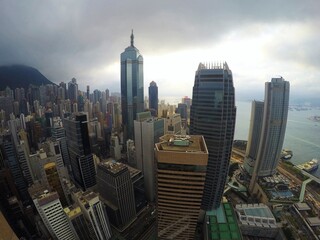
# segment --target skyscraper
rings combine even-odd
[[[92,232],[91,226],[93,226],[94,233],[92,233],[92,239],[107,240],[111,238],[112,232],[110,227],[109,220],[103,203],[100,201],[98,193],[88,191],[86,192],[76,192],[72,193],[74,199],[79,205],[85,217],[89,224],[90,230]]]
[[[149,92],[149,108],[153,116],[158,116],[158,88],[156,82],[152,81],[151,83],[150,81]]]
[[[217,208],[220,204],[227,176],[231,154],[234,132],[236,113],[232,73],[226,62],[222,64],[207,65],[200,63],[195,75],[195,80],[193,90],[190,123],[190,134],[195,135],[203,135],[205,139],[209,153],[209,157],[207,169],[205,187],[202,202],[202,210],[208,210]]]
[[[261,137],[261,131],[263,119],[264,102],[258,101],[253,101],[252,103],[251,116],[250,123],[249,134],[244,162],[244,167],[247,172],[251,175],[252,175],[254,164],[257,158],[258,151]]]
[[[79,239],[73,227],[68,220],[64,212],[58,196],[57,192],[48,192],[47,190],[42,193],[32,197],[35,206],[39,214],[51,235],[55,238],[60,240],[69,239]]]
[[[156,147],[155,151],[157,167],[157,184],[158,228],[158,239],[194,239],[196,227],[200,212],[201,203],[205,182],[206,170],[208,159],[208,151],[203,136],[188,136],[166,135],[161,138],[161,143],[156,143]]]
[[[290,84],[281,77],[278,78],[272,78],[270,82],[265,82],[265,95],[263,119],[260,139],[259,148],[257,155],[257,159],[254,167],[253,176],[250,185],[251,190],[256,177],[270,176],[275,174],[283,144],[285,133],[288,113]]]
[[[155,198],[155,174],[154,151],[154,144],[158,142],[160,137],[164,135],[164,118],[159,118],[149,117],[140,121],[135,120],[134,123],[135,140],[136,158],[137,168],[143,172],[144,178],[144,184],[146,191],[146,195],[149,202],[154,202]]]
[[[65,128],[67,137],[70,156],[70,160],[74,181],[84,190],[93,186],[96,184],[95,169],[93,157],[90,146],[87,122],[87,117],[84,113],[80,113],[76,115],[75,119],[69,119],[65,118],[63,123]]]
[[[68,97],[72,103],[77,102],[78,98],[78,86],[77,82],[75,78],[71,78],[73,79],[68,83]]]
[[[105,162],[101,162],[98,164],[97,175],[97,184],[100,195],[105,200],[107,208],[108,215],[112,224],[119,228],[123,230],[129,225],[136,219],[136,215],[134,195],[133,184],[131,178],[130,173],[126,165],[121,163]]]
[[[125,50],[121,55],[121,96],[122,118],[122,122],[124,133],[124,141],[133,138],[133,122],[136,117],[136,113],[142,112],[144,109],[144,99],[143,66],[143,58],[138,49],[134,45],[134,36],[132,31],[131,38],[131,45],[125,49]]]

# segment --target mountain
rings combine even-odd
[[[39,86],[43,84],[55,84],[50,81],[36,69],[28,66],[20,65],[13,65],[9,66],[0,66],[0,90],[4,90],[8,85],[13,91],[16,88],[20,88],[22,87],[26,89],[27,89],[30,84],[34,85]]]

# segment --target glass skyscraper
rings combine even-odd
[[[149,108],[153,116],[158,116],[158,88],[156,82],[152,81],[149,86]]]
[[[254,171],[253,175],[262,176],[270,176],[276,173],[276,169],[279,161],[280,155],[282,148],[285,135],[288,114],[289,98],[289,92],[290,86],[289,82],[280,77],[281,78],[272,78],[271,82],[265,82],[265,96],[263,117],[262,122],[262,126],[260,136],[260,142],[258,151],[257,155],[257,159],[254,167]]]
[[[125,50],[121,55],[121,96],[122,118],[122,122],[124,133],[124,142],[128,139],[133,139],[133,122],[136,118],[136,114],[144,111],[144,94],[143,71],[143,58],[138,49],[134,45],[134,36],[132,32],[131,37],[131,45],[125,49]]]
[[[190,134],[195,135],[203,135],[206,142],[209,154],[204,192],[201,209],[206,210],[215,209],[219,207],[221,200],[228,172],[230,158],[231,156],[234,133],[236,115],[235,98],[232,73],[226,62],[219,64],[213,64],[207,65],[200,63],[195,75],[195,79],[193,92],[190,121]]]

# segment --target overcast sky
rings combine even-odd
[[[72,77],[76,78],[81,90],[85,90],[86,85],[90,85],[92,91],[96,89],[104,90],[108,88],[113,92],[120,92],[120,54],[130,43],[131,28],[134,28],[135,44],[144,58],[144,72],[145,94],[147,96],[149,83],[155,80],[159,89],[159,98],[191,96],[195,72],[200,62],[226,61],[233,73],[237,100],[263,99],[264,89],[264,82],[269,81],[274,76],[282,76],[291,83],[291,99],[300,98],[320,98],[320,1],[316,0],[262,0],[206,1],[174,0],[152,1],[148,0],[94,1],[77,0],[69,1],[24,1],[0,0],[0,65],[17,64],[25,64],[36,68],[50,80],[56,83],[70,81]]]

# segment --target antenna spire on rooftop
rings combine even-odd
[[[131,45],[133,48],[134,44],[134,41],[133,28],[131,34],[131,35],[130,39],[131,37]]]

